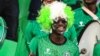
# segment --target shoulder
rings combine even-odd
[[[38,27],[39,23],[35,20],[28,20],[28,23],[26,24],[31,25],[37,25]]]
[[[38,44],[39,44],[41,40],[45,39],[48,35],[44,35],[42,36],[37,36],[32,39],[29,45],[29,47],[33,54],[36,54],[38,48]]]
[[[68,29],[70,30],[74,30],[75,29],[74,24],[73,26]]]
[[[37,42],[37,45],[41,40],[48,39],[46,38],[50,35],[48,34],[44,34],[36,36],[32,39],[31,44]]]
[[[78,7],[75,11],[74,9],[75,15],[77,15],[79,14],[80,15],[83,11],[81,7],[79,9]]]
[[[86,15],[85,15],[83,10],[81,9],[83,8],[79,8],[73,11],[76,13],[74,14],[75,22],[76,24],[78,20],[79,21],[83,19]]]
[[[74,10],[76,12],[82,11],[82,8],[81,7]]]
[[[48,37],[48,34],[42,34],[44,35],[35,36],[32,40],[31,42],[36,42],[34,41],[38,42],[43,39],[44,39]]]

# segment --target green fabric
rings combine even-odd
[[[100,56],[100,40],[95,44],[94,49],[93,56]]]
[[[79,8],[75,10],[75,16],[74,14],[75,18],[75,23],[74,24],[77,34],[78,36],[79,34],[83,28],[88,22],[92,20],[92,17],[90,16],[81,9],[83,8]],[[100,20],[100,8],[98,8],[98,10],[96,14],[99,18]]]
[[[5,40],[4,43],[0,49],[0,56],[15,56],[15,54],[17,43],[10,40]]]
[[[5,27],[6,27],[6,24],[2,17],[0,17],[0,47],[1,47],[3,43],[6,36],[7,30]]]
[[[39,53],[39,56],[64,56],[62,55],[67,56],[65,55],[74,56],[79,56],[79,53],[78,46],[77,46],[74,44],[72,44],[74,43],[69,40],[66,40],[68,41],[61,45],[56,45],[51,42],[49,38],[49,35],[47,35],[45,36],[33,38],[32,42],[30,44],[30,49],[31,49],[33,54],[38,55]],[[37,51],[38,49],[38,54],[36,53]]]
[[[78,0],[60,0],[63,2],[69,5],[75,5]]]
[[[43,31],[41,31],[41,29],[40,25],[35,21],[37,20],[31,20],[33,21],[29,20],[25,30],[25,34],[24,32],[25,36],[25,37],[28,43],[31,41],[34,36],[38,36],[43,35],[43,33],[42,35]]]
[[[19,17],[19,30],[18,43],[16,51],[15,56],[28,56],[29,54],[28,48],[26,44],[26,39],[25,41],[24,33],[23,33],[25,29],[27,23],[28,13],[30,12],[28,12],[30,1],[31,0],[19,0],[19,12],[20,10]]]
[[[25,38],[22,31],[20,31],[19,33],[19,37],[21,38],[19,38],[16,50],[15,56],[28,56],[29,55],[29,51],[28,46],[26,42]]]
[[[28,9],[29,11],[30,0],[19,0],[19,12],[20,10],[19,17],[19,27],[20,27],[23,32],[27,23],[27,20],[29,12]]]
[[[67,30],[64,34],[64,36],[65,36],[70,40],[76,44],[77,44],[77,37],[75,29],[75,27],[73,26]]]

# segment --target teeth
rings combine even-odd
[[[63,27],[59,27],[58,30],[63,31],[65,29]]]

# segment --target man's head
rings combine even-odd
[[[83,0],[84,4],[90,4],[88,5],[95,4],[97,3],[97,0]]]
[[[54,32],[58,34],[63,34],[65,31],[67,27],[67,20],[63,18],[59,17],[57,17],[57,18],[53,20],[52,28],[52,32]]]
[[[69,6],[66,6],[67,5],[62,3],[62,2],[56,2],[51,5],[51,6],[44,6],[44,7],[42,7],[42,9],[40,10],[40,13],[39,13],[40,14],[39,17],[37,17],[37,21],[40,25],[41,26],[42,30],[48,33],[50,33],[52,28],[55,23],[56,25],[58,27],[57,25],[58,25],[59,21],[61,22],[62,21],[64,22],[64,20],[67,20],[65,22],[67,21],[67,29],[69,29],[73,24],[74,23],[74,13]],[[65,25],[64,28],[62,28],[63,31],[65,31]],[[55,19],[57,19],[56,21]],[[60,29],[60,31],[62,30]],[[64,20],[61,19],[64,19]],[[58,5],[56,6],[56,5]],[[58,19],[59,19],[59,20]],[[61,21],[60,21],[61,20]],[[54,22],[55,21],[55,22]],[[57,24],[56,23],[57,23]],[[62,23],[61,23],[62,24]],[[56,28],[56,27],[55,27]],[[59,27],[60,28],[60,27]],[[64,29],[64,30],[63,29]]]

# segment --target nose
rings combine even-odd
[[[63,21],[59,21],[58,23],[59,25],[63,25]]]

